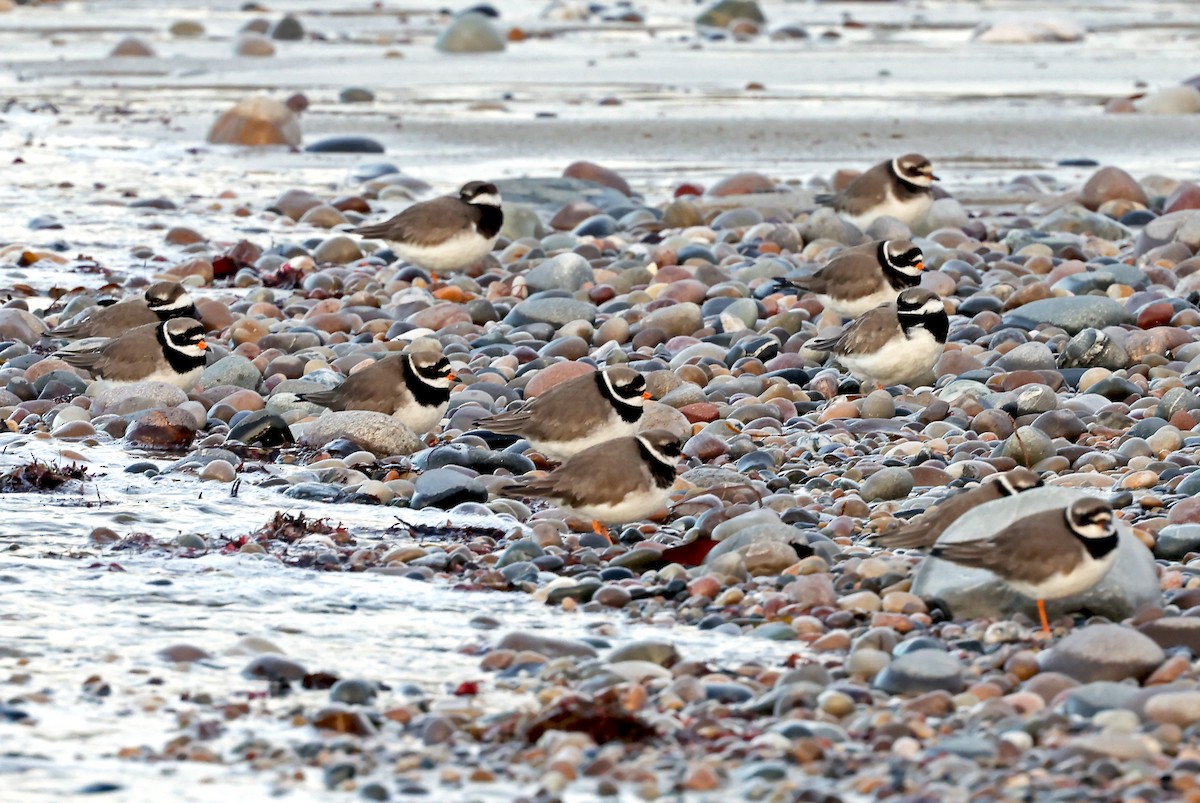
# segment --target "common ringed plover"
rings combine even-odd
[[[455,378],[447,358],[438,351],[419,349],[385,357],[347,377],[338,387],[326,390],[297,394],[301,400],[324,406],[333,411],[354,410],[369,410],[393,416],[415,433],[422,434],[434,429],[442,419],[448,406],[451,383]]]
[[[499,434],[516,436],[527,439],[531,446],[553,461],[560,462],[597,444],[634,434],[643,413],[645,399],[649,398],[644,377],[635,370],[622,366],[617,366],[579,376],[557,385],[524,404],[520,409],[491,416],[476,423],[480,428]]]
[[[879,306],[853,321],[837,336],[809,340],[804,347],[809,349],[828,352],[852,374],[861,381],[873,381],[885,387],[917,381],[926,376],[942,353],[948,335],[949,323],[943,302],[934,292],[921,288],[909,288],[901,293],[895,302]]]
[[[676,465],[682,451],[679,437],[666,430],[655,429],[601,443],[579,452],[543,477],[523,480],[500,489],[499,494],[511,498],[540,497],[550,499],[580,515],[592,520],[595,532],[608,539],[606,525],[641,521],[664,507],[676,478]]]
[[[477,263],[492,251],[503,223],[500,192],[493,183],[473,181],[464,185],[457,196],[445,196],[414,204],[385,222],[356,228],[351,231],[367,238],[388,240],[398,256],[408,262],[435,273],[445,273],[463,270]]]
[[[893,302],[900,292],[919,283],[924,264],[922,251],[909,240],[874,241],[865,245],[843,250],[812,275],[789,281],[790,285],[802,291],[813,293],[825,308],[844,318],[856,318],[882,304]]]
[[[207,346],[204,328],[200,322],[191,318],[173,318],[163,322],[142,325],[91,349],[57,352],[59,356],[70,365],[89,371],[94,377],[113,384],[124,384],[149,381],[162,381],[178,386],[186,391],[192,388],[205,367]]]
[[[864,232],[876,218],[886,216],[894,217],[910,227],[925,217],[933,203],[932,183],[938,180],[928,159],[920,154],[911,153],[877,164],[856,178],[843,190],[833,197],[831,205],[846,220]]]
[[[117,303],[98,308],[76,323],[60,325],[48,333],[53,338],[79,339],[96,337],[115,338],[139,326],[163,321],[173,318],[195,318],[196,310],[192,297],[182,285],[173,281],[161,281],[149,285],[141,296],[123,300]]]
[[[1044,634],[1050,634],[1044,601],[1068,597],[1084,592],[1099,583],[1114,565],[1119,541],[1112,508],[1107,501],[1092,496],[1075,501],[1059,513],[1041,513],[1020,519],[987,539],[933,546],[932,556],[968,567],[988,570],[1015,591],[1036,600]]]
[[[877,536],[873,539],[875,544],[888,548],[922,548],[931,547],[953,522],[972,509],[983,504],[1042,486],[1041,476],[1030,469],[1019,467],[1006,472],[990,475],[975,487],[953,494],[897,529]]]

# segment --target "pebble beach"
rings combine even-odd
[[[473,803],[1200,800],[1200,156],[1200,78],[1194,53],[1200,16],[1188,3],[1065,2],[1046,15],[1035,3],[516,2],[458,9],[361,2],[0,2],[0,200],[0,664],[0,801],[422,800]],[[580,374],[617,364],[640,371],[650,396],[639,428],[674,432],[685,442],[671,504],[653,517],[594,534],[591,523],[545,501],[498,495],[511,480],[548,470],[544,457],[477,424]],[[1052,634],[1043,636],[1035,604],[982,571],[872,541],[957,491],[1019,466],[1037,471],[1045,486],[968,511],[943,538],[966,542],[1090,495],[1111,503],[1120,539],[1115,567],[1089,591],[1048,605]],[[804,344],[844,322],[786,284],[869,240],[912,240],[925,255],[920,284],[946,301],[948,343],[923,383],[867,388]],[[107,388],[59,357],[51,329],[164,279],[187,287],[207,334],[207,366],[189,391],[157,382]],[[387,243],[347,233],[473,180],[494,181],[504,199],[504,226],[493,254],[467,271],[438,276],[398,259]],[[381,414],[333,413],[301,398],[415,342],[440,348],[456,376],[445,420],[428,434]],[[861,232],[820,202],[873,164],[913,151],[929,156],[940,179],[931,211],[912,227],[885,217]],[[712,539],[718,546],[693,562],[673,548]]]

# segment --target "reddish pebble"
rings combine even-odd
[[[581,179],[594,182],[614,189],[627,196],[632,195],[632,190],[626,180],[614,171],[594,163],[583,161],[578,161],[569,165],[563,172],[563,177]]]
[[[747,171],[734,174],[720,181],[708,190],[708,195],[712,197],[722,197],[738,195],[771,192],[775,191],[775,184],[767,177],[757,172]]]
[[[721,584],[718,579],[710,575],[705,575],[694,579],[688,583],[687,589],[690,595],[697,596],[706,597],[710,599],[715,599],[721,588]]]
[[[1169,324],[1175,313],[1173,306],[1166,302],[1156,302],[1145,305],[1137,314],[1137,326],[1142,329],[1149,329],[1153,327]]]
[[[1164,213],[1169,213],[1182,210],[1193,209],[1200,209],[1200,185],[1190,182],[1182,182],[1166,200],[1164,208]]]
[[[546,367],[536,373],[526,386],[525,391],[525,399],[535,398],[560,383],[596,370],[593,366],[580,362],[561,362]]]
[[[698,184],[689,182],[685,182],[678,185],[675,189],[673,194],[676,198],[688,196],[699,196],[704,194],[704,187]]]
[[[685,416],[690,423],[706,423],[714,421],[719,418],[720,411],[718,405],[708,402],[700,402],[682,406],[678,411]]]

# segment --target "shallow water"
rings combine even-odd
[[[321,235],[283,221],[230,215],[239,202],[260,210],[283,188],[341,188],[353,166],[385,159],[442,190],[468,178],[558,173],[567,162],[586,157],[620,170],[650,199],[663,198],[679,179],[706,181],[745,168],[803,182],[841,166],[862,167],[900,150],[931,154],[950,191],[966,199],[992,197],[1018,172],[1042,172],[1070,185],[1091,170],[1055,167],[1060,158],[1089,157],[1142,173],[1197,174],[1200,119],[1103,115],[1103,100],[1174,83],[1194,73],[1200,18],[1193,3],[1079,2],[1056,6],[1092,30],[1084,44],[983,47],[967,41],[979,21],[1041,10],[1035,3],[763,4],[771,24],[797,20],[815,34],[837,31],[837,41],[694,42],[691,3],[650,1],[647,28],[539,21],[539,2],[503,3],[506,19],[558,35],[511,46],[503,55],[449,58],[429,47],[440,21],[420,10],[401,23],[395,9],[372,13],[364,2],[272,2],[273,13],[293,10],[327,42],[281,43],[273,60],[234,59],[231,38],[252,15],[236,11],[240,0],[205,5],[146,1],[53,4],[0,15],[0,96],[14,101],[0,116],[0,151],[20,158],[0,183],[0,242],[43,248],[63,240],[67,259],[83,255],[122,275],[156,270],[131,252],[144,243],[173,261],[182,255],[160,245],[167,225],[193,226],[217,243]],[[306,572],[248,556],[183,558],[107,553],[86,544],[96,525],[168,538],[181,532],[250,533],[281,509],[342,522],[358,536],[383,537],[396,518],[393,509],[297,502],[247,480],[234,500],[226,487],[171,473],[153,479],[121,472],[134,458],[112,444],[92,447],[11,436],[0,439],[0,468],[76,449],[99,477],[83,487],[49,494],[5,494],[0,546],[0,700],[44,690],[46,701],[31,705],[38,727],[0,724],[0,800],[60,799],[94,781],[123,783],[122,800],[221,801],[281,795],[294,801],[347,799],[323,790],[318,771],[294,782],[287,771],[250,771],[245,765],[155,764],[115,758],[121,747],[161,746],[176,734],[181,692],[244,700],[263,686],[236,675],[248,656],[225,654],[245,635],[267,638],[312,670],[416,685],[440,701],[460,681],[481,679],[477,658],[457,650],[487,637],[468,623],[482,612],[511,627],[578,636],[600,632],[614,642],[652,634],[671,638],[688,658],[778,663],[797,645],[625,623],[620,615],[567,615],[517,594],[464,593],[385,575]],[[218,112],[250,92],[306,92],[313,104],[302,119],[307,141],[348,131],[375,136],[389,148],[384,157],[235,150],[204,145],[204,134]],[[253,731],[274,741],[295,739],[287,698],[253,701],[277,716],[234,722],[216,744],[223,752]],[[104,283],[104,274],[78,271],[81,259],[57,269],[0,269],[0,288],[25,283],[36,290]],[[205,647],[217,657],[186,671],[164,664],[155,652],[183,640]],[[111,60],[105,54],[127,32],[150,40],[160,58]],[[173,41],[164,32],[170,20],[202,20],[208,40]],[[521,692],[487,688],[479,702],[492,711],[527,704]],[[337,104],[339,88],[367,84],[379,97],[367,107]],[[177,211],[130,210],[128,193],[176,200]],[[96,673],[112,684],[112,695],[94,700],[80,689]],[[67,229],[29,231],[28,220],[54,214]],[[513,790],[464,791],[462,799],[509,800]],[[881,26],[865,30],[842,27],[845,15]],[[590,793],[571,791],[565,800],[589,800]]]

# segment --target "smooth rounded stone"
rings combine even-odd
[[[299,148],[302,137],[299,123],[295,115],[285,104],[264,96],[244,98],[219,117],[206,136],[209,143],[254,146],[286,145]]]
[[[891,394],[884,390],[876,390],[867,395],[862,401],[861,413],[864,419],[891,419],[895,414],[895,402]]]
[[[172,37],[188,39],[201,37],[205,35],[206,30],[202,24],[193,20],[180,20],[173,23],[168,30]]]
[[[499,569],[520,562],[533,560],[546,554],[544,550],[530,538],[523,538],[514,542],[501,553],[495,565]]]
[[[297,18],[291,14],[287,14],[282,18],[271,26],[269,34],[272,39],[283,41],[299,41],[303,39],[305,35],[304,27]]]
[[[26,310],[11,308],[0,308],[0,340],[15,340],[30,346],[40,340],[46,330],[44,322]]]
[[[1188,209],[1200,209],[1200,185],[1192,182],[1183,182],[1176,189],[1165,201],[1163,211],[1167,213]]]
[[[337,235],[320,243],[312,253],[313,260],[320,264],[345,264],[362,258],[363,254],[357,242],[348,236],[342,235]]]
[[[1060,359],[1062,368],[1084,368],[1101,367],[1112,371],[1124,368],[1129,364],[1129,356],[1123,347],[1102,331],[1094,328],[1087,328],[1074,335],[1064,348]]]
[[[1026,15],[1028,16],[1002,18],[983,24],[974,31],[971,37],[973,41],[983,44],[1022,44],[1076,42],[1082,41],[1086,37],[1087,29],[1073,19],[1067,17]]]
[[[1187,554],[1200,552],[1200,524],[1170,524],[1158,531],[1154,548],[1154,553],[1157,557],[1168,560],[1182,560]],[[1188,476],[1188,480],[1193,480],[1192,486],[1200,488],[1200,472],[1194,472]],[[1182,482],[1176,491],[1191,495],[1195,493],[1191,488],[1185,490]]]
[[[253,390],[257,389],[262,377],[256,365],[250,360],[245,357],[235,354],[231,354],[204,368],[199,381],[201,388],[206,390],[220,386],[233,386]]]
[[[1185,84],[1165,88],[1149,94],[1136,103],[1138,111],[1144,114],[1157,115],[1171,115],[1200,114],[1200,89]]]
[[[1093,588],[1072,597],[1046,601],[1047,613],[1052,618],[1083,610],[1118,622],[1144,608],[1162,605],[1155,558],[1119,517],[1117,521],[1119,544],[1115,567]],[[1019,594],[985,570],[969,568],[930,556],[923,561],[914,580],[911,592],[923,598],[941,600],[957,618],[1006,618],[1021,611],[1037,621],[1036,601]],[[1041,487],[972,509],[955,521],[939,539],[939,543],[957,543],[990,537],[1020,518],[1064,509],[1077,499],[1091,496],[1086,491],[1063,487]]]
[[[877,501],[887,501],[905,498],[913,490],[914,482],[911,471],[906,468],[890,467],[876,471],[861,485],[861,495],[864,501],[870,502]]]
[[[1079,686],[1069,691],[1065,703],[1066,712],[1071,715],[1091,718],[1103,711],[1123,708],[1130,704],[1140,692],[1137,686],[1111,681],[1097,681]]]
[[[275,654],[264,654],[253,659],[242,670],[243,677],[256,680],[265,680],[273,682],[287,681],[292,682],[302,680],[308,673],[306,669],[298,663],[282,656]]]
[[[669,668],[682,660],[682,656],[674,645],[667,641],[648,639],[629,642],[614,649],[606,656],[605,661],[610,664],[632,661],[646,662],[659,666]]]
[[[143,40],[137,37],[132,36],[121,39],[110,53],[110,57],[117,58],[127,57],[144,58],[153,58],[156,54],[152,47]]]
[[[288,497],[308,501],[333,502],[342,496],[342,489],[337,486],[314,482],[301,482],[291,487],[283,494]]]
[[[1144,705],[1144,718],[1152,722],[1168,724],[1186,728],[1200,721],[1200,690],[1179,690],[1162,692],[1151,697]]]
[[[55,417],[55,426],[51,433],[56,439],[70,440],[94,437],[97,431],[89,422],[80,420],[67,420],[60,423],[61,415]]]
[[[1075,414],[1067,410],[1053,410],[1041,414],[1034,420],[1032,427],[1051,438],[1064,438],[1074,441],[1082,435],[1087,432],[1087,427]]]
[[[944,229],[961,230],[968,224],[970,218],[966,210],[958,200],[950,197],[944,197],[935,200],[923,220],[917,221],[913,226],[914,233],[924,235]]]
[[[346,87],[339,91],[338,100],[342,103],[352,104],[361,103],[370,103],[375,101],[375,93],[365,87]]]
[[[323,138],[304,147],[306,152],[321,153],[346,153],[379,154],[385,153],[385,146],[376,139],[365,136],[355,136],[349,135]],[[327,229],[331,226],[323,226]]]
[[[1134,201],[1145,207],[1151,206],[1149,200],[1143,188],[1134,178],[1122,169],[1112,166],[1105,166],[1097,170],[1087,181],[1080,192],[1079,202],[1089,210],[1095,211],[1106,202],[1116,199]]]
[[[1112,241],[1119,241],[1132,236],[1133,232],[1122,224],[1104,215],[1090,211],[1077,204],[1070,204],[1051,213],[1038,224],[1038,228],[1043,231],[1090,235]]]
[[[275,46],[268,37],[253,31],[245,31],[236,38],[234,51],[237,56],[256,58],[266,58],[274,56],[276,52]]]
[[[1031,371],[1042,370],[1053,370],[1057,367],[1054,354],[1046,344],[1041,342],[1032,341],[1019,345],[999,358],[995,364],[1007,371],[1027,370]]]
[[[565,658],[597,658],[598,654],[595,648],[585,642],[520,631],[514,631],[504,635],[495,646],[495,650],[511,650],[515,652],[532,652],[550,659]]]
[[[411,454],[424,447],[421,440],[401,422],[391,416],[373,411],[349,410],[327,412],[305,426],[299,440],[304,445],[319,447],[338,439],[344,438],[379,456]]]
[[[703,27],[726,28],[736,20],[746,20],[761,25],[766,23],[766,18],[755,0],[718,0],[699,14],[696,18],[696,24]]]
[[[1056,451],[1051,438],[1031,426],[1024,426],[1017,429],[1011,436],[1001,443],[997,450],[998,454],[1015,460],[1019,465],[1030,467],[1054,455]]]
[[[668,338],[679,336],[689,336],[701,328],[703,324],[701,309],[697,304],[690,302],[683,302],[657,309],[651,312],[642,320],[641,325],[643,329],[656,329],[665,333]]]
[[[144,410],[137,414],[125,431],[124,439],[129,445],[150,449],[165,448],[169,449],[187,446],[194,440],[198,427],[197,423],[191,412],[178,408]]]
[[[250,445],[269,447],[286,445],[294,442],[294,438],[289,427],[282,417],[268,410],[256,410],[246,415],[230,428],[227,439]]]
[[[863,237],[854,226],[844,220],[830,207],[821,207],[814,211],[801,227],[801,234],[805,242],[812,242],[816,240],[829,240],[846,245],[854,245]]]
[[[309,191],[300,189],[289,189],[277,196],[272,203],[271,207],[298,222],[310,209],[323,205],[322,199]]]
[[[1121,304],[1106,296],[1090,296],[1072,296],[1040,299],[1023,305],[1009,312],[1003,319],[1003,325],[1032,330],[1040,324],[1049,324],[1063,329],[1072,335],[1088,328],[1103,328],[1132,322],[1132,318]]]
[[[524,326],[536,323],[544,323],[559,327],[576,320],[582,320],[594,325],[597,312],[595,305],[570,298],[556,297],[542,297],[523,301],[515,306],[504,319],[504,323],[514,326]]]
[[[525,274],[526,283],[531,291],[538,292],[548,290],[566,290],[572,292],[579,290],[586,284],[593,284],[595,280],[594,272],[588,261],[578,254],[570,252],[555,256],[543,262]]]
[[[198,473],[199,479],[206,481],[213,481],[226,483],[233,482],[236,477],[236,468],[225,460],[214,460],[203,467]]]
[[[1150,621],[1138,627],[1139,631],[1150,638],[1166,651],[1182,647],[1190,651],[1193,656],[1200,656],[1200,617],[1189,615],[1164,617]]]
[[[487,489],[480,481],[453,469],[441,468],[429,470],[417,478],[415,485],[415,493],[412,499],[412,507],[416,509],[431,507],[446,510],[465,502],[486,502],[488,498]]]
[[[435,43],[435,48],[445,53],[474,53],[497,52],[505,50],[506,44],[504,36],[497,30],[487,15],[472,11],[456,16],[447,27],[438,37]]]
[[[597,164],[586,161],[577,161],[568,165],[564,170],[562,176],[564,178],[580,180],[603,186],[615,191],[627,197],[632,196],[633,192],[627,181],[615,171]],[[611,207],[600,204],[605,208]]]
[[[1200,409],[1200,398],[1185,387],[1172,388],[1162,395],[1160,402],[1155,412],[1156,417],[1169,421],[1177,412],[1196,410]],[[1200,491],[1200,486],[1195,490]]]
[[[1162,648],[1147,636],[1131,628],[1113,624],[1094,624],[1075,630],[1051,648],[1039,654],[1038,663],[1041,671],[1060,672],[1084,683],[1100,681],[1143,680],[1167,658]]]
[[[369,681],[357,679],[340,679],[330,688],[330,701],[334,703],[340,703],[348,705],[369,705],[375,700],[378,690],[377,684]]]
[[[985,408],[1002,410],[1015,417],[1044,413],[1055,409],[1059,402],[1057,395],[1049,386],[1041,384],[1027,384],[1017,390],[992,394],[982,397],[979,401]]]
[[[873,687],[890,694],[921,694],[940,690],[956,694],[964,689],[963,668],[956,658],[943,650],[933,649],[917,649],[895,658],[874,678]]]

